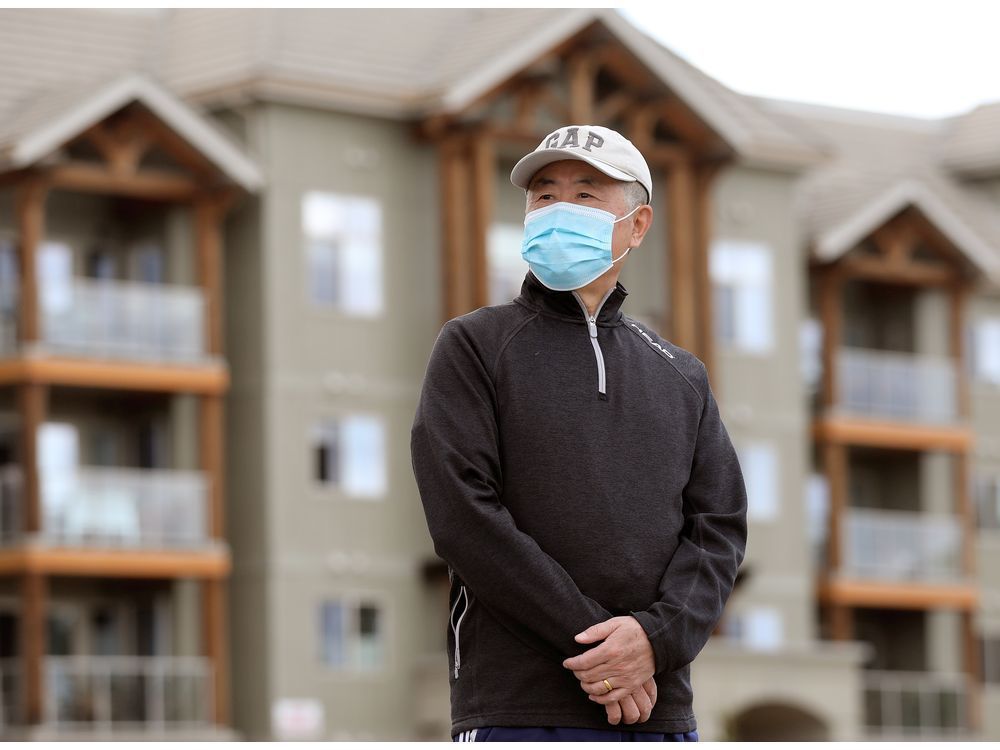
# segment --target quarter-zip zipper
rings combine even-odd
[[[606,386],[606,376],[605,363],[598,339],[598,328],[595,321],[599,315],[603,305],[617,287],[612,287],[601,300],[594,315],[590,315],[582,298],[575,290],[571,292],[579,302],[588,325],[589,336],[596,358],[598,369],[598,386],[599,398],[607,401]]]

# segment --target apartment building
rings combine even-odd
[[[0,11],[0,62],[19,75],[0,75],[0,311],[0,455],[2,498],[0,661],[4,734],[12,736],[240,736],[248,739],[443,738],[448,728],[446,572],[433,553],[409,464],[409,428],[429,350],[445,319],[517,295],[526,269],[519,255],[523,197],[506,179],[517,158],[565,121],[599,122],[628,134],[654,169],[656,222],[621,274],[629,313],[705,360],[748,481],[750,532],[747,557],[723,621],[692,669],[700,734],[705,739],[1000,738],[1000,205],[999,106],[943,121],[923,121],[746,97],[722,86],[609,10],[220,10],[168,11]]]

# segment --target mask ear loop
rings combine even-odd
[[[612,223],[617,223],[627,218],[638,210],[645,204],[641,204],[637,206],[631,211],[622,217],[616,220]],[[632,248],[628,247],[618,258],[612,260],[612,264],[616,263],[624,257]]]

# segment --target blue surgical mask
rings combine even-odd
[[[617,220],[614,214],[594,207],[565,202],[558,202],[530,212],[526,216],[521,255],[527,261],[532,272],[546,287],[556,291],[570,291],[585,286],[606,272],[632,248],[628,248],[617,258],[612,258],[612,238],[614,224],[625,219],[641,207],[637,207]]]

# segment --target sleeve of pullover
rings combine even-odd
[[[646,610],[630,613],[639,621],[653,646],[656,672],[674,671],[693,661],[705,644],[718,621],[734,584],[738,568],[743,559],[746,542],[746,491],[738,458],[722,420],[703,365],[698,362],[703,405],[689,479],[683,491],[684,522],[679,545],[661,578],[658,590],[659,599]]]
[[[536,544],[535,540],[518,529],[510,513],[500,500],[503,486],[496,397],[490,370],[495,359],[454,319],[443,326],[432,349],[411,431],[411,461],[435,552],[451,566],[482,605],[525,642],[559,660],[582,653],[588,647],[575,643],[574,635],[612,616],[599,603],[581,593],[564,568]]]

